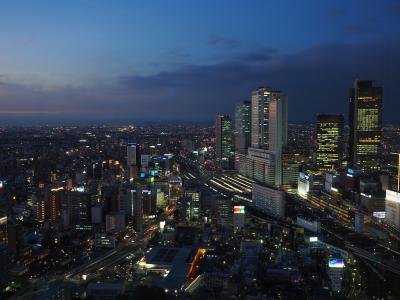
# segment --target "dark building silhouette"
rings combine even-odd
[[[250,145],[251,133],[251,101],[242,101],[236,105],[235,112],[235,150],[238,152],[245,153],[247,149]]]
[[[227,115],[217,115],[216,118],[216,157],[221,160],[226,160],[232,157],[234,148],[233,143],[233,126],[231,117]]]

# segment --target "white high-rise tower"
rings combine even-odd
[[[248,151],[248,155],[246,161],[247,167],[245,169],[247,174],[243,174],[260,182],[279,187],[282,183],[282,150],[287,142],[287,128],[288,124],[287,111],[287,96],[281,92],[272,90],[270,87],[262,87],[252,92],[251,115],[251,147]]]

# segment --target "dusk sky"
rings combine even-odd
[[[289,98],[289,122],[313,121],[317,113],[344,113],[347,120],[348,90],[356,78],[376,80],[376,84],[384,87],[384,121],[398,121],[400,106],[400,1],[348,1],[265,1],[182,1],[74,0],[62,1],[46,0],[34,1],[2,0],[0,8],[0,123],[19,123],[60,121],[137,122],[165,121],[212,122],[215,113],[232,113],[236,102],[250,98],[251,91],[261,85],[269,85],[286,93]]]

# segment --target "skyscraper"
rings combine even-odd
[[[268,134],[269,132],[268,141],[269,146],[268,150],[279,152],[281,155],[284,146],[287,144],[288,124],[288,117],[287,96],[282,93],[278,91],[272,91],[269,106],[269,125]]]
[[[235,112],[235,148],[236,152],[245,153],[246,149],[250,146],[251,130],[251,101],[242,101],[236,105]]]
[[[140,149],[139,144],[138,144],[134,142],[128,142],[127,147],[127,165],[130,166],[134,165],[136,166],[140,165],[141,158],[140,153]]]
[[[279,150],[287,143],[287,96],[279,91],[274,91],[268,87],[262,87],[252,92],[251,113],[251,146],[254,148],[269,150],[274,151]]]
[[[349,162],[352,167],[357,167],[367,172],[379,170],[381,162],[382,140],[382,87],[373,86],[373,82],[369,80],[355,80],[354,87],[350,89],[350,115],[349,119],[350,129]]]
[[[128,141],[127,148],[127,165],[128,177],[131,178],[137,178],[141,162],[140,145],[134,142]]]
[[[287,142],[287,96],[279,91],[275,91],[268,87],[262,87],[252,92],[251,113],[251,146],[248,150],[248,154],[245,160],[239,154],[235,159],[240,162],[236,164],[238,170],[245,170],[244,175],[263,183],[270,185],[279,186],[282,184],[282,156],[283,148]],[[241,166],[242,160],[246,165],[246,169]]]
[[[317,116],[317,142],[316,161],[318,170],[323,171],[331,170],[334,167],[338,166],[342,158],[343,150],[343,127],[344,119],[343,115],[329,115],[321,114]]]
[[[227,115],[217,115],[216,118],[216,155],[217,159],[226,160],[233,156],[233,126],[231,117]]]
[[[269,106],[269,101],[271,93],[269,87],[261,87],[256,90],[252,92],[251,107],[251,146],[255,148],[262,149],[268,149],[268,144]]]
[[[81,192],[73,191],[71,192],[66,192],[63,196],[62,204],[61,209],[68,212],[67,214],[69,219],[69,224],[73,225],[82,224],[86,224],[91,222],[91,212],[92,194],[87,192]]]

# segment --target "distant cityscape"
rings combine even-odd
[[[353,86],[349,83],[349,115],[318,114],[313,124],[290,124],[288,117],[289,95],[268,86],[260,87],[249,93],[249,99],[237,103],[234,116],[217,114],[214,126],[175,125],[165,126],[9,126],[0,128],[0,265],[1,299],[178,299],[399,299],[400,291],[396,284],[400,277],[400,153],[400,125],[383,124],[383,89],[370,80],[355,80]]]

